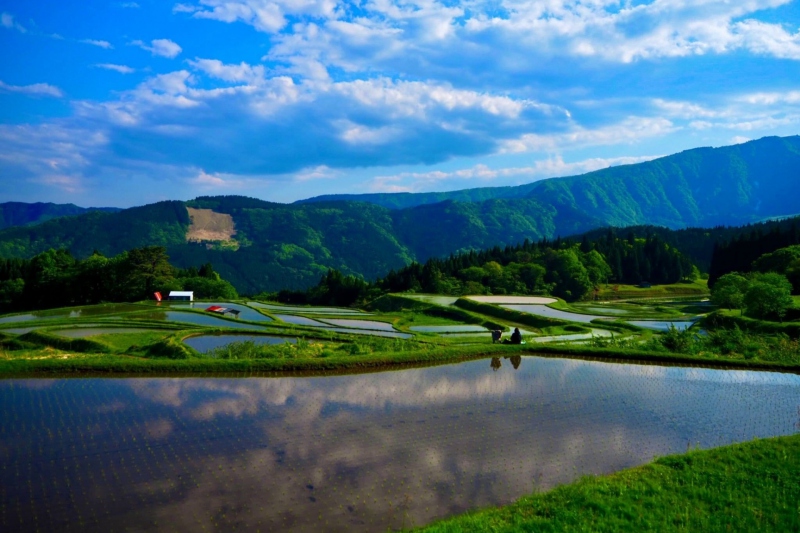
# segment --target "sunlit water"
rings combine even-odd
[[[504,504],[532,491],[546,489],[586,474],[601,474],[648,462],[656,456],[798,431],[799,375],[649,366],[527,357],[476,361],[454,365],[371,374],[326,377],[19,380],[0,380],[0,531],[33,530],[81,531],[148,530],[378,531],[419,525],[473,508]]]

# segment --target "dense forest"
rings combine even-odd
[[[604,236],[594,241],[584,238],[579,242],[573,239],[542,240],[534,243],[527,241],[519,245],[453,254],[444,259],[434,258],[423,264],[416,263],[392,272],[372,283],[332,270],[325,274],[318,285],[306,291],[285,290],[266,296],[288,303],[311,303],[331,305],[350,305],[367,301],[387,292],[422,292],[453,295],[476,294],[550,294],[569,300],[585,299],[598,285],[612,281],[618,283],[639,283],[645,281],[657,283],[671,283],[694,280],[700,274],[689,258],[654,235],[639,239],[631,234],[621,239],[614,230],[609,229]]]
[[[772,224],[770,228],[763,225],[748,228],[729,240],[718,244],[714,246],[709,271],[709,285],[713,286],[717,279],[729,272],[776,271],[774,261],[760,259],[764,254],[768,254],[793,245],[800,245],[800,229],[795,218],[780,224]],[[783,257],[791,256],[791,251],[783,253]],[[781,265],[784,271],[789,265]]]
[[[171,290],[193,290],[199,298],[236,298],[237,294],[232,285],[222,279],[209,263],[198,268],[179,269],[170,264],[164,247],[147,247],[127,251],[110,258],[96,253],[83,260],[77,260],[66,250],[49,250],[29,259],[0,259],[0,312],[43,309],[110,302],[139,301],[153,298],[153,293],[159,291],[166,293]]]

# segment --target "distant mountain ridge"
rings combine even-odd
[[[95,211],[106,212],[116,212],[122,210],[118,208],[84,208],[71,204],[38,203],[6,202],[0,204],[0,229],[17,226],[26,226],[65,216],[75,216]]]
[[[315,284],[328,267],[372,279],[412,262],[457,252],[576,234],[607,226],[657,225],[673,228],[739,225],[800,212],[800,136],[782,138],[772,137],[728,147],[695,149],[644,163],[610,168],[578,176],[544,180],[525,186],[399,196],[400,200],[391,200],[392,195],[359,195],[361,201],[335,200],[282,204],[237,196],[201,197],[189,202],[167,201],[112,213],[98,211],[0,230],[0,257],[29,257],[50,248],[66,247],[81,258],[97,250],[109,256],[137,246],[165,245],[175,265],[184,267],[209,262],[242,293],[284,289],[303,289]],[[187,206],[229,215],[235,226],[235,244],[186,242],[190,223]],[[445,200],[394,209],[377,203],[409,204],[441,198]],[[459,197],[481,199],[459,202]]]
[[[535,198],[541,203],[590,213],[608,225],[619,226],[646,224],[662,225],[672,228],[750,223],[770,218],[790,216],[798,214],[797,188],[800,183],[800,136],[785,137],[767,137],[741,144],[716,148],[697,148],[641,163],[611,167],[576,176],[545,179],[519,186],[482,188],[445,192],[419,193],[383,193],[352,195],[326,195],[303,200],[296,203],[343,201],[362,201],[394,209],[403,209],[445,201],[480,202],[494,199]]]

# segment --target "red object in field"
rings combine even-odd
[[[209,312],[214,312],[219,313],[223,311],[224,311],[225,308],[218,306],[211,306],[205,309]]]
[[[154,296],[156,300],[156,301],[161,302],[162,300],[162,296],[160,292],[156,292],[155,291]]]

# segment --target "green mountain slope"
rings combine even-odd
[[[602,170],[577,177],[553,179],[515,188],[474,189],[473,198],[499,193],[506,197],[466,202],[452,200],[397,209],[366,202],[339,201],[280,204],[242,197],[202,197],[190,202],[162,202],[112,213],[95,212],[50,220],[34,226],[0,229],[0,257],[30,257],[49,248],[68,248],[75,256],[86,257],[95,249],[109,256],[133,248],[154,245],[166,246],[175,265],[186,267],[211,262],[223,277],[231,281],[240,293],[252,293],[264,290],[301,289],[314,285],[328,268],[373,279],[409,263],[447,255],[457,251],[488,248],[532,240],[572,235],[605,226],[659,225],[671,228],[739,224],[800,212],[800,137],[768,138],[732,147],[696,149],[645,163]],[[190,221],[186,206],[230,214],[236,228],[235,243],[186,242]]]
[[[796,214],[800,209],[800,136],[783,138],[771,137],[738,145],[719,148],[698,148],[644,163],[610,168],[575,177],[546,180],[530,194],[541,202],[558,208],[565,207],[594,214],[608,225],[621,226],[640,224],[661,225],[672,228],[739,224],[758,221],[771,217]]]
[[[328,195],[300,201],[306,203],[321,201],[361,201],[396,209],[405,209],[444,201],[479,202],[496,199],[534,198],[542,204],[590,214],[606,225],[622,226],[642,224],[655,224],[672,228],[740,224],[800,213],[800,136],[784,137],[769,137],[737,145],[718,148],[698,148],[643,163],[613,167],[577,176],[548,179],[514,187],[481,188],[449,192],[346,195]]]
[[[96,211],[105,212],[116,212],[121,210],[117,208],[84,208],[71,204],[37,203],[8,202],[4,203],[0,203],[0,229],[4,229],[10,227],[30,225],[65,216],[74,216]]]

